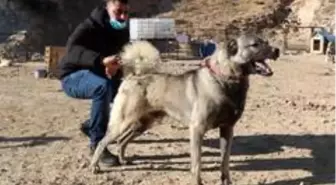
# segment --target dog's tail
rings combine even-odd
[[[147,41],[136,41],[127,45],[123,48],[123,52],[120,54],[121,60],[124,64],[129,65],[150,65],[154,63],[157,63],[160,59],[160,54],[158,50],[150,43]]]
[[[128,44],[123,48],[123,52],[120,53],[120,56],[123,68],[124,73],[126,76],[129,74],[137,75],[155,72],[157,64],[161,61],[160,57],[160,53],[152,44],[147,41],[135,41],[135,42]]]

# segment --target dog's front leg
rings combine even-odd
[[[233,127],[220,127],[220,141],[221,159],[221,164],[220,168],[221,172],[221,179],[222,185],[227,185],[231,184],[230,174],[229,169],[229,160],[231,152],[232,141],[233,137]]]
[[[197,124],[191,124],[190,129],[190,140],[191,152],[190,150],[191,156],[191,166],[192,180],[192,184],[195,185],[201,185],[201,173],[200,175],[201,169],[201,150],[202,140],[204,133],[204,129],[200,128],[202,127],[201,125],[203,124],[199,124],[195,123]]]

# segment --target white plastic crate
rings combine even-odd
[[[175,38],[175,23],[174,19],[164,18],[134,18],[130,19],[130,36],[131,40],[146,39],[171,39]]]

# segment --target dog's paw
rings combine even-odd
[[[121,159],[119,159],[120,164],[123,165],[133,165],[133,162],[129,160]]]
[[[91,171],[94,175],[95,174],[99,173],[100,169],[99,165],[93,165],[95,166],[90,166]]]
[[[232,185],[232,182],[228,179],[226,179],[222,181],[221,185]]]
[[[202,180],[192,180],[192,184],[195,185],[204,185],[204,183],[202,183]]]

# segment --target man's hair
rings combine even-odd
[[[119,2],[124,4],[128,4],[128,0],[103,0],[106,2]]]

